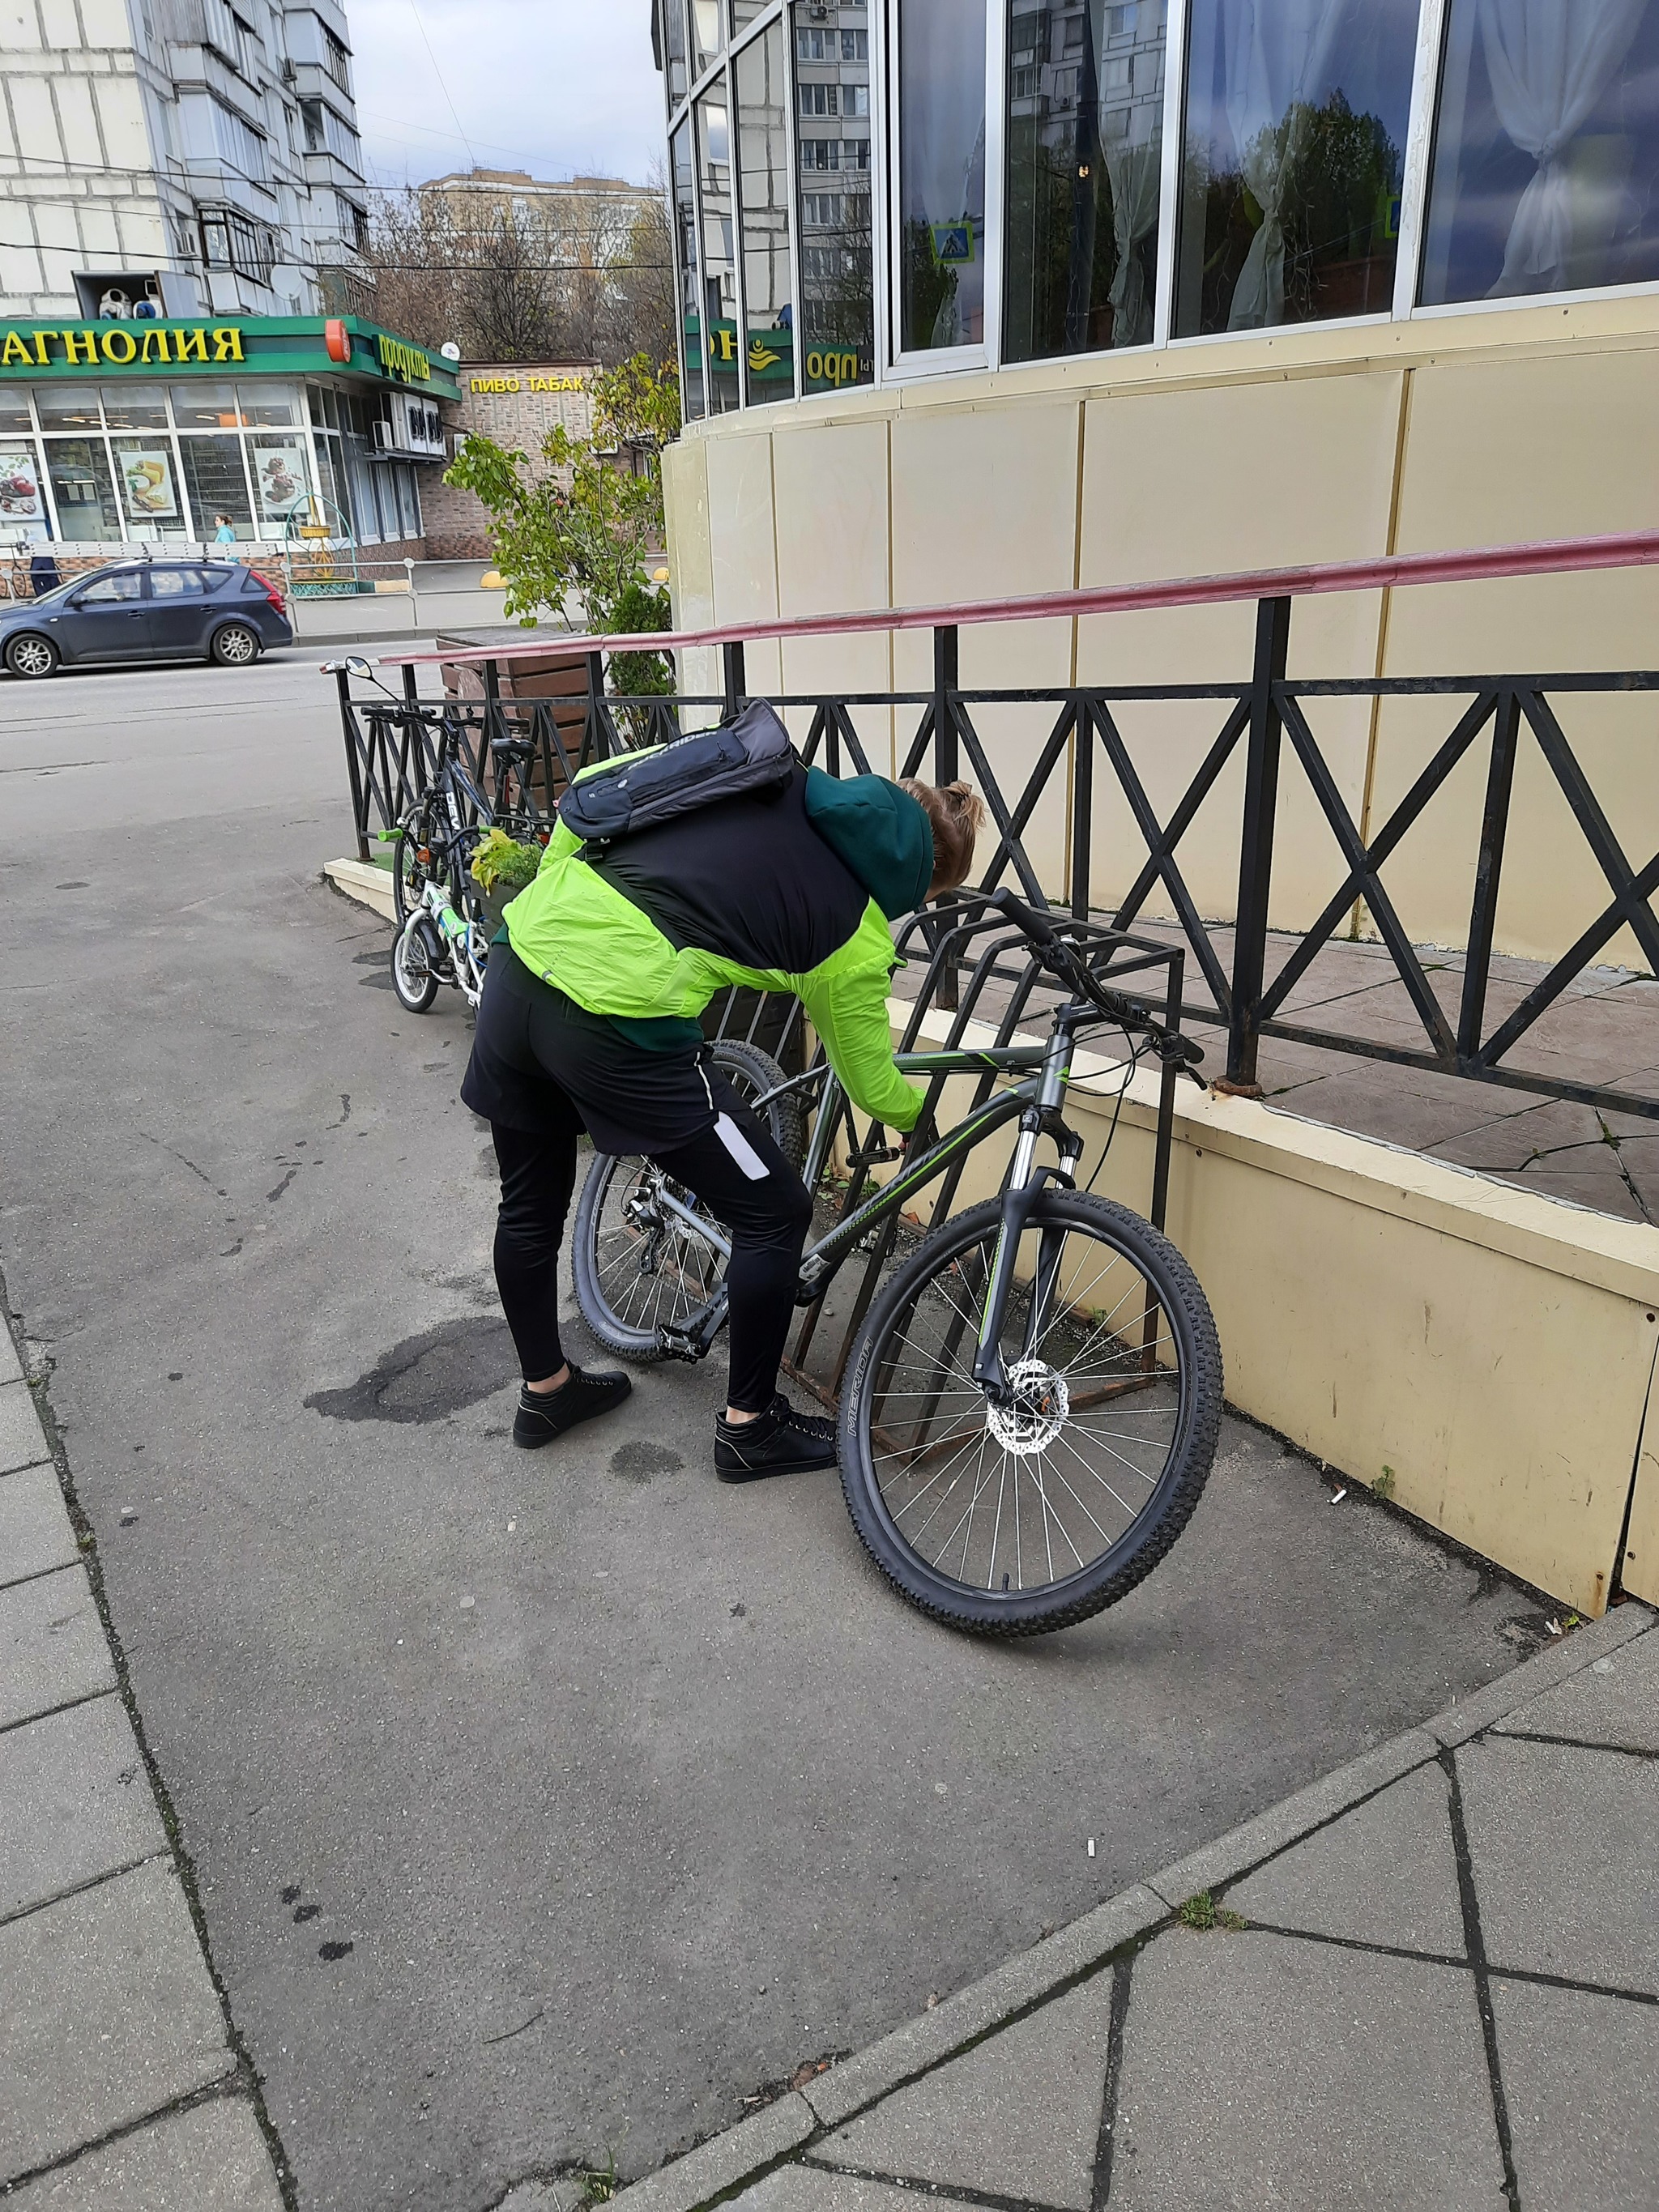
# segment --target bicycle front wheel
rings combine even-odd
[[[1222,1360],[1213,1318],[1192,1270],[1169,1241],[1125,1207],[1089,1195],[1048,1190],[1037,1200],[1022,1240],[1000,1345],[1011,1395],[993,1405],[971,1373],[1001,1220],[1000,1200],[990,1200],[944,1224],[892,1276],[875,1302],[854,1353],[840,1407],[842,1489],[856,1529],[876,1565],[908,1601],[944,1624],[974,1633],[1006,1638],[1048,1632],[1077,1623],[1124,1597],[1167,1553],[1194,1510],[1214,1459],[1223,1401]]]

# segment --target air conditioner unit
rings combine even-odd
[[[373,425],[374,441],[377,447],[384,451],[391,452],[396,450],[393,424],[383,418],[376,418]]]

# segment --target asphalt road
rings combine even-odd
[[[1116,1611],[1051,1642],[1009,1650],[952,1639],[900,1606],[862,1560],[832,1475],[730,1492],[708,1470],[716,1367],[643,1373],[625,1410],[546,1455],[510,1447],[513,1364],[487,1271],[494,1198],[484,1133],[455,1097],[470,1031],[453,993],[424,1019],[402,1014],[389,988],[383,926],[319,883],[321,860],[348,846],[345,779],[330,687],[299,651],[240,673],[191,668],[0,683],[0,901],[5,945],[0,1246],[11,1302],[55,1363],[51,1390],[146,1725],[197,1873],[217,1968],[309,2209],[475,2212],[524,2175],[579,2159],[644,2172],[811,2056],[858,2046],[1121,1887],[1507,1667],[1542,1630],[1533,1600],[1356,1496],[1334,1507],[1315,1468],[1236,1422],[1195,1521],[1160,1571]]]

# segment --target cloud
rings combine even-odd
[[[359,121],[374,181],[392,185],[413,183],[470,166],[525,168],[542,177],[601,173],[642,181],[664,151],[663,88],[651,55],[648,0],[350,0],[349,14]]]

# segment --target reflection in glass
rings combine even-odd
[[[13,387],[9,390],[0,387],[0,433],[28,434],[33,428],[27,387]]]
[[[722,42],[719,0],[687,0],[693,41],[693,75],[699,75],[719,52]]]
[[[898,13],[898,119],[900,180],[900,350],[908,352],[981,343],[984,337],[985,149],[985,0],[900,0]]]
[[[703,325],[708,356],[708,398],[710,413],[726,412],[738,406],[736,288],[728,119],[724,83],[717,80],[695,105],[702,210]]]
[[[763,12],[771,0],[732,0],[732,33],[734,39],[742,33],[745,27]]]
[[[1081,5],[1026,6],[1018,2],[1010,25],[1008,100],[1008,192],[1004,357],[1009,361],[1151,343],[1158,222],[1166,0],[1081,0]]]
[[[684,100],[688,87],[687,60],[684,0],[662,0],[663,65],[667,98],[671,112]]]
[[[685,420],[700,418],[706,411],[702,356],[700,276],[690,124],[684,121],[670,136],[670,171],[683,349],[682,409]]]
[[[167,428],[168,419],[164,388],[153,384],[136,384],[103,387],[103,401],[106,422],[112,429]]]
[[[239,386],[238,394],[243,422],[262,427],[292,427],[302,419],[298,410],[298,395],[294,386],[277,383]]]
[[[1647,0],[1451,0],[1430,191],[1420,298],[1426,304],[1547,293],[1659,280],[1659,3]]]
[[[95,386],[53,384],[35,386],[35,402],[42,429],[97,429],[101,424],[99,393]]]
[[[46,445],[49,476],[58,518],[59,535],[66,540],[119,542],[121,526],[108,457],[102,437],[95,439],[52,439]]]
[[[234,428],[240,421],[234,389],[228,382],[204,381],[170,387],[175,423],[180,428]]]
[[[819,392],[873,380],[874,340],[867,10],[863,5],[826,8],[817,0],[796,0],[792,12],[798,112],[799,310],[802,392]]]
[[[1419,0],[1193,0],[1174,326],[1177,337],[1388,311],[1391,304]]]
[[[788,206],[789,191],[786,116],[788,87],[782,21],[775,21],[738,56],[734,66],[737,112],[740,239],[744,259],[745,398],[750,405],[793,397],[793,307],[790,268]]]

